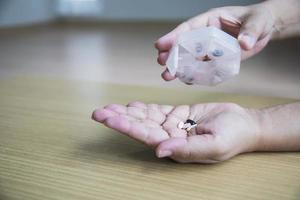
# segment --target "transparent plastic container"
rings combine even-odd
[[[241,53],[240,47],[238,42],[235,38],[219,29],[214,27],[204,27],[199,29],[183,33],[178,37],[171,50],[166,64],[171,75],[178,77],[183,82],[190,84],[208,85],[210,86],[218,84],[227,80],[238,74],[240,69]]]

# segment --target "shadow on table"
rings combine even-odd
[[[105,135],[105,137],[101,137],[97,140],[92,142],[86,142],[80,145],[80,149],[79,151],[85,154],[90,154],[88,155],[97,159],[104,159],[124,161],[139,161],[155,163],[159,163],[163,162],[168,163],[175,163],[169,159],[159,159],[155,156],[155,152],[149,147],[124,135],[112,130],[108,130]]]
[[[128,167],[147,174],[152,173],[163,171],[167,168],[166,167],[175,169],[179,167],[179,164],[167,158],[165,159],[160,159],[155,156],[155,152],[147,146],[140,143],[126,136],[116,132],[112,130],[108,130],[104,137],[100,136],[97,140],[89,142],[82,143],[79,147],[73,158],[82,161],[86,163],[100,165],[107,165],[111,167],[123,168],[127,169]]]
[[[195,168],[195,165],[203,169],[216,167],[223,164],[211,165],[201,165],[201,167],[197,164],[183,164],[177,163],[168,158],[160,159],[155,156],[155,151],[146,146],[126,136],[116,132],[117,131],[109,130],[105,133],[105,137],[100,136],[98,140],[81,144],[75,153],[75,159],[85,160],[85,162],[96,163],[102,163],[102,164],[106,162],[110,163],[114,163],[121,166],[123,164],[129,165],[140,166],[143,170],[152,171],[165,169],[165,167],[170,167],[174,169],[179,167],[184,169],[189,168]]]

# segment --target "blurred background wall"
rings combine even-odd
[[[59,0],[57,3],[60,16],[69,17],[81,15],[82,16],[92,16],[96,19],[101,20],[130,21],[167,21],[182,20],[194,16],[211,8],[228,5],[245,5],[257,2],[257,0],[222,0],[224,1],[216,0],[142,0],[78,0]]]
[[[56,7],[58,2],[51,0],[0,0],[0,26],[3,27],[23,25],[32,24],[50,21],[54,19],[57,15],[56,11]]]
[[[211,8],[229,5],[246,5],[261,2],[257,0],[145,0],[0,0],[0,78],[28,75],[32,76],[94,81],[110,83],[164,87],[191,89],[197,91],[203,90],[234,93],[286,97],[296,98],[300,99],[300,66],[300,38],[292,38],[280,41],[273,41],[259,54],[241,63],[241,71],[237,77],[215,87],[188,86],[178,81],[164,82],[159,75],[165,69],[156,64],[157,52],[153,44],[157,39],[174,28],[182,21],[199,14]]]
[[[204,0],[0,0],[0,26],[14,26],[38,23],[64,18],[65,19],[82,18],[103,21],[181,21],[187,18],[194,16],[211,8],[216,7],[230,5],[245,5],[260,2],[257,0]]]

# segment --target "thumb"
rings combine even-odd
[[[202,135],[198,135],[192,136],[185,138],[171,138],[162,142],[157,146],[156,150],[156,154],[158,158],[166,157],[170,157],[175,160],[179,162],[187,162],[210,163],[214,163],[219,161],[219,157],[222,153],[215,139],[215,136],[208,134],[204,134]]]
[[[264,19],[259,16],[255,15],[251,15],[243,22],[238,36],[238,40],[242,49],[246,50],[250,50],[252,49],[263,34],[265,26],[265,19]]]

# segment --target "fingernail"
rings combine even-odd
[[[244,42],[249,49],[252,49],[254,46],[256,42],[256,39],[252,36],[246,33],[243,34],[239,36],[239,40]]]
[[[158,152],[158,157],[160,158],[167,157],[172,155],[172,152],[169,150],[162,150]]]

